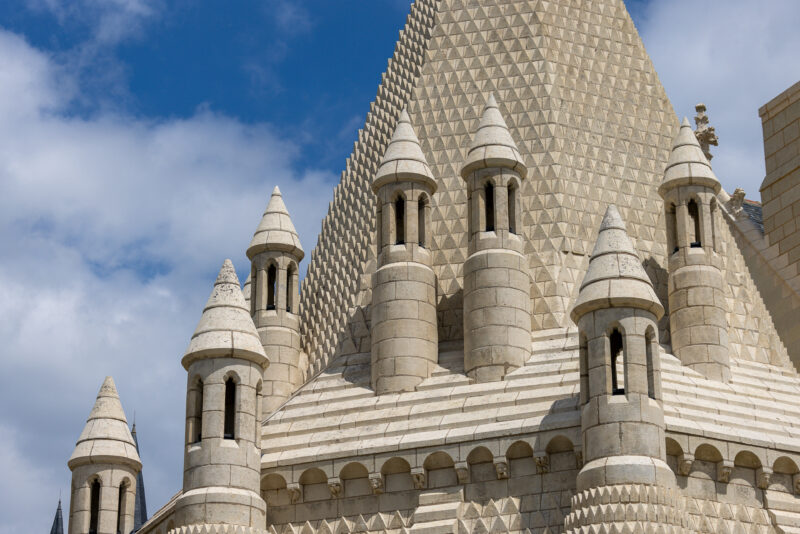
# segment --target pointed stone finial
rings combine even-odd
[[[236,272],[231,261],[226,259],[215,282],[214,287],[204,309],[203,313],[182,361],[182,365],[188,370],[191,363],[198,359],[225,357],[239,358],[252,361],[266,368],[269,362],[244,299]]]
[[[57,509],[51,529],[50,534],[64,534],[63,521],[62,510],[61,499],[59,498]]]
[[[667,191],[682,185],[700,185],[712,188],[716,194],[720,191],[721,185],[717,179],[690,125],[688,118],[685,117],[673,142],[673,148],[666,166],[664,178],[659,188],[659,194],[663,197]]]
[[[709,125],[709,119],[706,113],[706,106],[702,103],[698,103],[695,107],[697,114],[694,120],[697,128],[695,132],[695,135],[707,160],[710,162],[713,156],[710,152],[710,146],[718,146],[719,139],[715,132],[715,128]]]
[[[644,269],[629,237],[624,223],[615,205],[610,204],[603,219],[587,272],[581,286],[579,294],[571,314],[573,321],[577,323],[580,317],[586,313],[597,309],[619,307],[630,307],[648,310],[660,319],[664,312],[663,307],[655,293],[651,282]]]
[[[89,463],[121,463],[132,467],[136,470],[141,470],[141,462],[132,436],[112,377],[107,376],[102,384],[91,412],[74,450],[68,462],[70,469]]]
[[[299,237],[283,200],[279,187],[275,186],[265,211],[246,252],[248,258],[252,260],[255,255],[265,251],[276,251],[287,252],[294,255],[298,262],[302,260],[304,254]]]
[[[420,182],[431,188],[432,192],[436,191],[437,183],[426,160],[418,139],[411,124],[408,112],[404,108],[400,113],[394,133],[387,148],[380,166],[372,183],[372,188],[375,193],[383,186],[389,183],[405,181]]]
[[[498,167],[511,169],[517,172],[523,180],[527,174],[527,169],[496,102],[494,95],[490,93],[477,130],[461,172],[462,178],[467,179],[470,174],[477,169]]]

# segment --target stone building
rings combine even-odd
[[[242,290],[231,262],[224,263],[182,362],[188,374],[184,444],[184,487],[139,529],[142,534],[237,533],[307,534],[388,533],[800,533],[800,415],[796,318],[798,269],[798,85],[762,108],[768,173],[762,188],[765,232],[757,236],[752,205],[723,191],[707,156],[709,140],[675,115],[622,0],[416,0],[329,207],[302,284],[296,269],[305,254],[277,187],[246,252],[252,266]],[[139,459],[111,378],[105,382],[69,465],[73,471],[69,534],[128,532],[132,528]]]

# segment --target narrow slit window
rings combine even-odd
[[[687,205],[687,209],[690,220],[689,230],[690,232],[690,247],[696,248],[701,246],[700,218],[698,204],[693,198]]]
[[[625,393],[624,384],[624,354],[623,339],[621,333],[616,328],[610,335],[611,368],[612,390],[612,395],[622,395]]]
[[[190,401],[191,412],[189,419],[189,443],[199,443],[202,439],[202,419],[204,386],[202,380],[198,378],[195,382],[193,387],[190,391],[191,396]]]
[[[716,224],[717,212],[717,208],[716,199],[712,199],[710,206],[710,215],[711,237],[711,245],[713,250],[717,251],[718,246],[717,245]]]
[[[674,204],[671,204],[666,215],[667,234],[668,246],[672,253],[677,252],[679,248],[677,238],[677,226],[676,209]]]
[[[117,523],[116,530],[117,534],[123,534],[125,509],[125,500],[126,486],[124,483],[120,485],[118,493]]]
[[[485,231],[494,231],[495,227],[495,217],[494,187],[491,183],[487,183],[484,190],[485,196],[485,200],[484,204],[485,208],[485,218],[486,224]]]
[[[581,405],[586,404],[589,400],[590,396],[588,370],[588,342],[585,335],[581,335],[579,343],[579,353],[580,391]]]
[[[654,334],[652,330],[648,329],[645,335],[646,361],[648,396],[653,399],[656,399],[655,387],[654,356]]]
[[[509,232],[516,235],[518,226],[517,219],[517,188],[515,183],[511,183],[508,188],[508,222]]]
[[[90,494],[90,511],[89,534],[97,534],[98,530],[98,525],[100,498],[100,481],[96,479],[91,483]]]
[[[228,378],[225,383],[225,406],[224,429],[224,439],[235,439],[235,412],[236,390],[236,385],[233,378]]]
[[[380,202],[378,202],[377,211],[376,225],[377,229],[377,236],[378,252],[382,248],[384,239],[382,234],[383,228],[382,211],[382,207]]]
[[[277,276],[277,270],[275,265],[271,265],[268,270],[267,291],[267,310],[273,310],[277,308],[275,308]]]
[[[290,264],[289,268],[287,270],[286,293],[286,311],[291,313],[294,309],[295,291],[295,283],[296,269],[294,264]]]
[[[401,245],[405,243],[405,200],[402,198],[398,198],[395,202],[395,244]]]
[[[263,386],[261,381],[259,381],[256,388],[256,404],[255,408],[256,412],[255,423],[255,435],[254,433],[256,443],[260,443],[260,435],[259,431],[261,427],[261,421],[262,413],[261,409],[262,395]]]
[[[426,233],[426,205],[425,196],[420,196],[418,203],[418,243],[420,247],[425,247],[426,245],[425,237]]]

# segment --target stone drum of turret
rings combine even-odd
[[[663,527],[679,527],[686,522],[680,509],[680,494],[677,489],[675,475],[666,462],[665,427],[662,401],[658,333],[658,322],[664,311],[643,268],[616,207],[610,204],[604,216],[587,272],[571,315],[579,330],[579,352],[581,427],[585,463],[577,476],[577,492],[572,501],[572,512],[565,521],[566,533],[605,532],[673,532]]]
[[[461,172],[468,188],[468,257],[464,264],[464,368],[468,376],[479,382],[501,381],[506,374],[522,366],[531,354],[531,324],[530,279],[521,231],[521,212],[520,187],[527,174],[527,169],[498,108],[494,96],[490,95]]]
[[[372,189],[377,196],[378,266],[375,276],[372,297],[371,351],[372,385],[377,394],[411,391],[423,380],[429,377],[438,359],[438,343],[435,276],[432,266],[430,223],[431,201],[437,185],[425,158],[407,112],[402,110],[395,131],[372,184]]]
[[[129,533],[134,528],[134,505],[137,483],[137,477],[142,465],[113,380],[109,375],[103,382],[95,403],[68,463],[72,476],[69,524],[69,534],[115,534],[121,532]]]
[[[251,262],[251,268],[248,298],[250,312],[260,337],[263,348],[270,360],[270,367],[265,371],[262,412],[265,416],[270,414],[288,398],[304,381],[306,364],[302,360],[299,307],[299,265],[304,256],[300,241],[277,185],[247,250],[247,255]]]
[[[218,526],[214,532],[229,532],[260,533],[264,530],[266,505],[260,495],[260,401],[263,385],[263,372],[269,363],[248,310],[232,262],[225,260],[182,362],[188,374],[186,426],[183,491],[175,504],[175,534],[206,533],[211,526]]]
[[[688,120],[684,118],[667,164],[663,181],[658,191],[664,201],[667,232],[669,312],[671,343],[673,351],[683,364],[694,369],[710,379],[725,382],[730,380],[730,363],[725,296],[718,230],[720,216],[716,196],[721,187],[692,130]]]

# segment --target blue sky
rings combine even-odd
[[[60,489],[67,500],[70,476],[66,463],[105,374],[114,375],[129,419],[136,413],[151,514],[180,487],[185,376],[179,362],[223,258],[232,258],[241,274],[248,268],[244,252],[274,185],[280,185],[308,257],[336,183],[405,19],[409,4],[400,0],[189,1],[183,0],[10,0],[0,3],[0,244],[0,337],[3,341],[0,391],[0,534],[44,531],[49,526]],[[800,78],[799,1],[777,0],[762,4],[746,0],[629,2],[634,19],[677,113],[693,116],[695,102],[704,100],[721,140],[713,165],[728,192],[741,185],[755,199],[764,172],[758,107]]]

